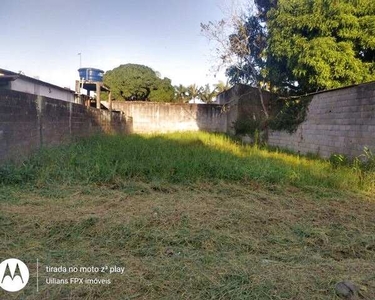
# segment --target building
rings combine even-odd
[[[238,105],[238,117],[239,119],[251,117],[252,118],[260,119],[264,117],[264,113],[262,105],[260,99],[259,89],[248,85],[241,84],[237,84],[229,89],[217,95],[215,104],[226,105]],[[274,97],[276,97],[269,92],[264,90],[262,92],[263,100],[269,114],[273,109],[271,106]]]
[[[0,68],[0,89],[7,89],[27,93],[61,100],[71,102],[75,102],[75,92],[67,88],[63,88],[40,80],[35,78],[29,77],[19,73],[16,73]]]
[[[259,90],[258,88],[243,84],[237,84],[235,85],[229,89],[218,94],[216,98],[216,102],[215,103],[223,105],[232,101],[241,100],[250,101],[255,100],[259,100]],[[270,93],[267,91],[263,90],[262,92],[264,99],[268,102],[270,98]]]

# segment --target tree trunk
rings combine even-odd
[[[266,119],[270,118],[269,117],[268,110],[266,106],[265,105],[262,90],[260,82],[257,82],[257,86],[259,93],[260,100]],[[250,61],[248,61],[248,63],[251,69],[251,71],[254,76],[254,79],[256,76],[256,71],[253,65],[252,65]]]
[[[264,113],[266,117],[267,120],[269,118],[269,114],[266,106],[265,106],[262,90],[260,84],[260,83],[257,84],[258,88],[260,100]]]

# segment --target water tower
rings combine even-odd
[[[111,93],[109,88],[103,84],[103,79],[104,71],[99,69],[93,68],[82,68],[78,69],[80,81],[76,80],[76,93],[80,94],[81,87],[87,91],[88,101],[88,106],[90,106],[90,92],[92,91],[96,92],[96,108],[100,109],[101,105],[100,92],[104,91],[109,93],[108,100],[108,108],[111,112],[112,110]]]

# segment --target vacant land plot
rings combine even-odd
[[[178,133],[158,136],[96,137],[67,146],[42,151],[20,166],[8,165],[0,168],[0,259],[15,257],[24,261],[30,269],[30,280],[26,288],[19,293],[11,294],[0,291],[0,299],[339,299],[335,292],[335,283],[344,280],[352,280],[359,288],[363,299],[375,299],[375,213],[374,174],[349,166],[336,166],[324,161],[242,145],[224,136],[204,133]],[[123,274],[105,272],[76,274],[46,272],[46,266],[87,267],[125,267]],[[101,284],[50,284],[52,279],[68,279],[73,277],[103,280]],[[39,278],[37,283],[37,258],[39,263]]]

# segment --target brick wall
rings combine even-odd
[[[366,145],[375,152],[375,82],[319,93],[314,95],[310,104],[306,120],[300,125],[295,133],[289,134],[285,132],[273,131],[269,132],[269,138],[268,143],[273,146],[277,146],[290,149],[302,153],[313,153],[318,154],[323,157],[328,157],[334,153],[339,153],[354,157],[363,153],[363,149]]]
[[[64,101],[18,92],[0,89],[0,161],[11,159],[21,159],[42,146],[49,146],[58,145],[76,138],[89,136],[98,133],[125,133],[130,131],[131,123],[126,121],[124,116],[120,113],[114,113],[110,114],[109,111],[99,110],[92,108],[87,108],[81,105]]]

